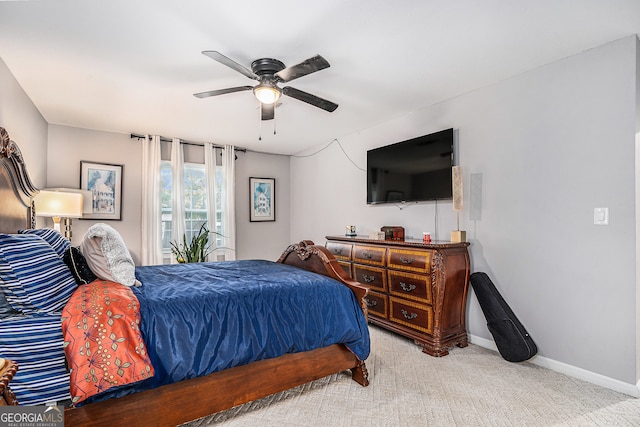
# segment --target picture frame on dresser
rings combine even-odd
[[[123,165],[118,164],[102,163],[90,161],[80,161],[80,188],[92,192],[92,212],[83,214],[83,219],[118,220],[122,220],[122,195]]]
[[[266,178],[250,177],[250,222],[254,222],[275,221],[275,178]]]

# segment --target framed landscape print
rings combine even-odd
[[[83,215],[83,218],[109,220],[121,220],[122,198],[122,183],[123,165],[101,163],[85,161],[80,162],[81,167],[80,188],[91,192],[92,196],[92,213]]]
[[[260,178],[250,177],[250,222],[263,221],[275,221],[275,178]]]

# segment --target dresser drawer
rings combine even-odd
[[[365,298],[365,301],[367,305],[369,315],[373,315],[379,317],[387,319],[388,317],[388,300],[386,295],[374,291],[370,291]]]
[[[347,243],[328,241],[326,244],[326,248],[339,260],[343,260],[350,261],[351,259],[351,255],[352,245]]]
[[[384,291],[387,289],[386,282],[386,271],[381,268],[372,267],[355,264],[353,266],[353,279],[370,288],[373,288]]]
[[[377,266],[383,267],[385,264],[385,260],[386,248],[382,247],[369,246],[355,245],[353,251],[353,258],[354,262],[362,263]]]
[[[424,333],[432,334],[433,330],[433,312],[432,307],[393,297],[390,297],[390,320],[396,323],[406,326]]]
[[[393,295],[431,305],[432,301],[431,281],[429,275],[422,275],[392,270],[388,270],[388,282],[389,292]]]
[[[394,248],[390,248],[388,252],[388,257],[387,264],[388,268],[399,269],[424,274],[430,273],[431,265],[431,251],[422,251],[402,249]]]
[[[349,276],[349,278],[353,279],[352,274],[351,263],[349,262],[338,260],[338,264],[342,267],[343,271]]]

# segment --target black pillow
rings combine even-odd
[[[97,279],[97,276],[92,272],[87,263],[85,258],[78,248],[79,247],[71,246],[64,251],[62,258],[64,262],[68,267],[78,285],[87,284]]]

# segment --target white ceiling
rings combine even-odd
[[[273,153],[291,154],[353,134],[388,120],[628,35],[640,33],[640,0],[406,0],[238,1],[190,0],[46,0],[38,1],[0,1],[0,57],[49,123],[124,133],[148,133],[200,142],[209,141]],[[289,67],[320,53],[332,66],[286,84],[335,102],[340,106],[333,114],[284,95],[276,114],[276,136],[272,121],[261,122],[257,102],[249,90],[200,100],[193,93],[258,83],[200,53],[205,50],[216,50],[249,68],[252,60],[265,57],[278,58]]]

